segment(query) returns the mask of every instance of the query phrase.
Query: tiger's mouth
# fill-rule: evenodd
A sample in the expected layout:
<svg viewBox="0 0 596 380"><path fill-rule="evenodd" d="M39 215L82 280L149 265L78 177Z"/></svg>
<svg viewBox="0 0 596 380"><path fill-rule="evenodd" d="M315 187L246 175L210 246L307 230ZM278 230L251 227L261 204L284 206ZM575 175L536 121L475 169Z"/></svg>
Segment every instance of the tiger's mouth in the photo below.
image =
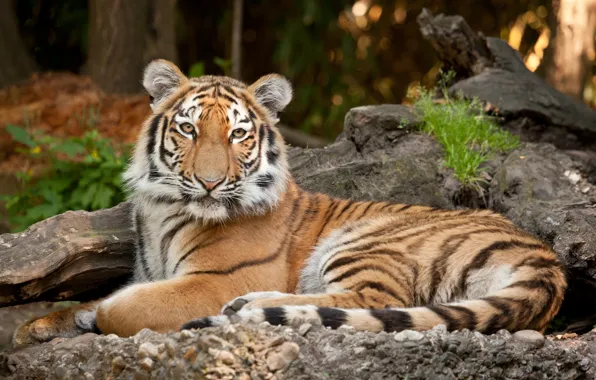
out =
<svg viewBox="0 0 596 380"><path fill-rule="evenodd" d="M212 193L207 193L202 195L183 193L182 196L185 203L193 203L202 205L204 206L219 205L222 201L214 197Z"/></svg>

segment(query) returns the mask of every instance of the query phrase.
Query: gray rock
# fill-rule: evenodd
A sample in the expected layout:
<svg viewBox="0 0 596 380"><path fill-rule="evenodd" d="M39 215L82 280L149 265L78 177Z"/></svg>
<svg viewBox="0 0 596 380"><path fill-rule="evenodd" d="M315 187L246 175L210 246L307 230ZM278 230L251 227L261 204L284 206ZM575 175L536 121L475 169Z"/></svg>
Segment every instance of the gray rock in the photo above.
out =
<svg viewBox="0 0 596 380"><path fill-rule="evenodd" d="M516 332L512 335L513 339L518 341L524 343L530 344L538 347L542 347L545 343L545 339L544 335L537 331L533 330L522 330Z"/></svg>

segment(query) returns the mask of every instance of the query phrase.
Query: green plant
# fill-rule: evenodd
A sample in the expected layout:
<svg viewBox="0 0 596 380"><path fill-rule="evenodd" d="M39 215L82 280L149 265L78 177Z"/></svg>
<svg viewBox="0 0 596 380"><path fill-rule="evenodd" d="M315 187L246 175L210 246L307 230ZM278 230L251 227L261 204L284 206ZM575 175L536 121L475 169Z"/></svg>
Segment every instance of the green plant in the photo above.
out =
<svg viewBox="0 0 596 380"><path fill-rule="evenodd" d="M515 148L520 144L518 138L503 130L483 114L482 104L476 99L468 100L461 97L453 97L449 95L446 85L453 77L454 73L443 73L438 83L438 89L442 92L443 98L440 102L434 99L431 91L419 89L419 94L414 101L414 106L421 112L423 120L421 130L436 137L445 150L445 156L446 166L453 169L455 175L465 187L479 188L481 177L481 165L495 153L508 151Z"/></svg>
<svg viewBox="0 0 596 380"><path fill-rule="evenodd" d="M224 75L230 75L231 73L232 66L232 62L231 60L227 60L219 57L214 57L213 61L224 73Z"/></svg>
<svg viewBox="0 0 596 380"><path fill-rule="evenodd" d="M7 125L6 129L11 135L13 139L27 147L17 149L35 162L42 163L44 168L37 176L31 170L17 173L17 177L22 181L23 189L19 194L4 196L10 224L15 231L19 231L38 221L69 210L94 210L109 207L117 204L125 199L121 175L125 167L130 147L125 145L117 152L111 140L101 137L96 129L87 130L82 137L71 137L63 139L50 136L38 130L34 131L15 125Z"/></svg>
<svg viewBox="0 0 596 380"><path fill-rule="evenodd" d="M188 76L192 78L193 77L200 77L206 74L205 63L206 62L200 61L194 63L190 66ZM230 75L231 70L232 66L232 61L228 60L218 57L214 57L213 62L218 67L222 70L224 75Z"/></svg>
<svg viewBox="0 0 596 380"><path fill-rule="evenodd" d="M205 66L203 61L199 61L191 65L189 71L189 77L200 77L204 75L205 73Z"/></svg>

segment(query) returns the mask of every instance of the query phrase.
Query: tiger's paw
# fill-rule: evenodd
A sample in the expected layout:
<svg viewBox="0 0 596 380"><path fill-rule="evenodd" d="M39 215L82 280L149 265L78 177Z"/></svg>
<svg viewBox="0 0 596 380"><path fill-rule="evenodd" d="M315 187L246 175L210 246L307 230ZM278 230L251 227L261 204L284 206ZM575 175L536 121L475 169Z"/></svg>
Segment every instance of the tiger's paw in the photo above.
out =
<svg viewBox="0 0 596 380"><path fill-rule="evenodd" d="M257 308L261 306L255 301L264 299L279 298L285 296L286 294L281 292L273 291L267 291L263 292L252 292L242 296L238 297L227 303L222 307L221 314L228 316L232 316L242 309L246 309Z"/></svg>
<svg viewBox="0 0 596 380"><path fill-rule="evenodd" d="M41 343L50 341L56 338L71 338L89 332L98 332L95 322L95 310L91 310L84 308L79 308L75 307L51 313L43 317L25 322L15 330L12 341L14 347Z"/></svg>

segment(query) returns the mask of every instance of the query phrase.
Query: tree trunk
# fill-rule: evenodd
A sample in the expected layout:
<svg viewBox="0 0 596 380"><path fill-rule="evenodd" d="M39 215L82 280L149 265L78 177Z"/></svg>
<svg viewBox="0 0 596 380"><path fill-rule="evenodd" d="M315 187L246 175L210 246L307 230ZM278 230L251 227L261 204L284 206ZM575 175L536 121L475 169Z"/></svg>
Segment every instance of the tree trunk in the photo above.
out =
<svg viewBox="0 0 596 380"><path fill-rule="evenodd" d="M552 2L556 13L556 29L552 41L552 60L546 71L547 75L547 81L554 87L564 93L579 99L583 99L583 90L588 76L591 63L595 59L594 44L594 34L596 30L596 0L561 0Z"/></svg>
<svg viewBox="0 0 596 380"><path fill-rule="evenodd" d="M144 64L145 41L148 28L148 0L90 0L89 7L89 70L93 79L104 91L114 93L132 93L141 91L141 77Z"/></svg>
<svg viewBox="0 0 596 380"><path fill-rule="evenodd" d="M145 54L145 60L148 61L159 58L166 59L178 64L178 54L176 36L176 12L177 0L149 0L150 25L147 36L147 44Z"/></svg>
<svg viewBox="0 0 596 380"><path fill-rule="evenodd" d="M2 36L2 43L0 43L0 88L20 81L27 78L36 68L35 62L27 50L19 34L15 10L13 1L9 0L0 0L0 36Z"/></svg>
<svg viewBox="0 0 596 380"><path fill-rule="evenodd" d="M232 61L232 77L237 79L241 79L242 50L242 39L243 17L243 0L233 0L233 18L232 41L231 59Z"/></svg>

